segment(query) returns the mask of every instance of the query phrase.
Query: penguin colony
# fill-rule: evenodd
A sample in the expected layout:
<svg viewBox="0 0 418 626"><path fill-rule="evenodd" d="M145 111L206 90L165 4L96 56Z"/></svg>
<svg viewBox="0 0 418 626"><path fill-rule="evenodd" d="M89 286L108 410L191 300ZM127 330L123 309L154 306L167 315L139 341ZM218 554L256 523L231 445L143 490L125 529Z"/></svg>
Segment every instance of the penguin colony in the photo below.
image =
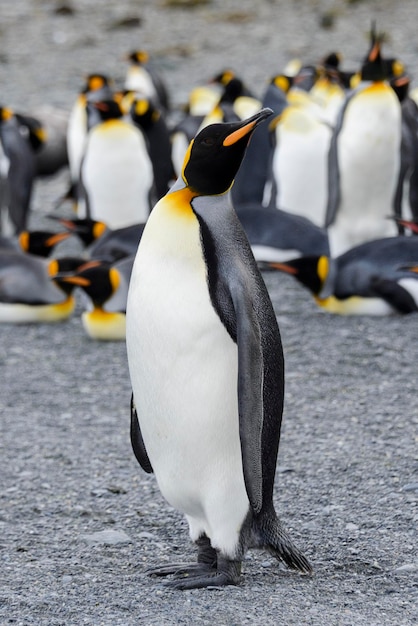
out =
<svg viewBox="0 0 418 626"><path fill-rule="evenodd" d="M90 337L101 340L124 339L127 287L139 237L154 205L164 196L181 173L189 143L201 129L212 123L237 121L248 118L264 106L272 109L273 115L254 132L230 192L230 200L240 219L261 269L285 272L295 277L312 295L319 307L331 313L386 315L394 312L407 313L417 311L416 262L414 231L407 226L418 222L418 119L416 90L410 89L410 79L400 60L384 57L382 39L373 26L363 63L351 71L341 70L341 54L331 53L314 65L293 61L279 74L270 78L263 94L256 94L229 68L190 90L188 103L182 111L173 111L166 87L144 51L136 50L126 56L127 69L124 84L117 88L112 78L100 73L88 76L64 122L50 111L27 114L0 106L0 182L1 250L18 246L22 232L33 242L36 235L28 233L31 217L31 195L38 176L48 176L64 166L69 167L70 181L62 202L72 201L73 215L61 222L66 232L87 245L80 261L82 275L50 276L65 302L70 283L75 295L83 291L83 324ZM0 293L0 302L8 305L3 322L31 321L38 320L37 305L50 305L47 294L38 289L39 301L34 302L23 281L14 295ZM376 262L384 238L394 239L384 265ZM29 307L26 317L14 316L12 306L23 303ZM83 268L83 263L94 260L96 265ZM61 206L50 217L59 218ZM51 252L50 247L40 252L45 256ZM114 265L127 257L121 268ZM50 319L65 319L63 313Z"/></svg>
<svg viewBox="0 0 418 626"><path fill-rule="evenodd" d="M343 73L338 53L329 54L316 65L293 64L270 80L264 93L257 97L231 69L190 91L189 102L175 122L166 87L152 69L145 51L130 52L125 83L119 90L105 74L89 75L53 147L40 119L0 106L0 323L62 322L74 313L77 295L82 295L82 324L92 340L126 340L133 393L131 401L131 441L135 456L145 472L154 473L164 498L185 515L198 552L196 564L167 564L149 573L168 578L166 585L178 589L239 584L242 561L248 548L265 548L290 567L309 574L312 566L289 537L274 509L272 498L283 403L283 354L278 326L260 270L285 272L295 277L328 313L383 315L418 311L418 185L418 109L408 76L399 60L384 58L381 38L372 28L369 48L360 67ZM69 187L50 219L64 230L30 231L31 195L37 176L54 174L61 166L69 167ZM70 237L77 237L85 249L78 257L64 256L53 248ZM61 216L61 206L71 201L71 217Z"/></svg>

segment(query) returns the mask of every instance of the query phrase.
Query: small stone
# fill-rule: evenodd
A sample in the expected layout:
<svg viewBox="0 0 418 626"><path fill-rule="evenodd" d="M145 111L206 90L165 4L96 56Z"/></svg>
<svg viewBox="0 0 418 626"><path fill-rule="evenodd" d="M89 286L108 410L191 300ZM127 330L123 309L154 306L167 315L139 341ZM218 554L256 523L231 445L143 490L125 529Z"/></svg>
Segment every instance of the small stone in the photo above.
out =
<svg viewBox="0 0 418 626"><path fill-rule="evenodd" d="M140 538L149 539L154 539L155 537L153 534L145 531L143 531L138 534L139 539Z"/></svg>
<svg viewBox="0 0 418 626"><path fill-rule="evenodd" d="M115 545L125 543L130 543L131 541L130 537L123 531L113 530L104 530L91 534L82 536L83 540L90 544Z"/></svg>
<svg viewBox="0 0 418 626"><path fill-rule="evenodd" d="M349 522L349 523L346 524L345 529L349 531L355 531L359 530L359 526L357 524Z"/></svg>
<svg viewBox="0 0 418 626"><path fill-rule="evenodd" d="M408 491L406 492L413 491L418 491L418 482L413 482L405 484L402 488L402 491Z"/></svg>
<svg viewBox="0 0 418 626"><path fill-rule="evenodd" d="M398 567L393 571L396 573L407 573L414 572L418 570L418 562L414 562L416 563L407 563Z"/></svg>

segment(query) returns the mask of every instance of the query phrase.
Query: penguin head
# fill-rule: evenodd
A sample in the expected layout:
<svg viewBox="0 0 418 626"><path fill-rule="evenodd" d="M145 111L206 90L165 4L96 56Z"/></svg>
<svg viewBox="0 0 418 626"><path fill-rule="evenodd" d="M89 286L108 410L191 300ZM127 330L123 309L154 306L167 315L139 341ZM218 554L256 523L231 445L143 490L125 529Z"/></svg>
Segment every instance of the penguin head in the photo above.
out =
<svg viewBox="0 0 418 626"><path fill-rule="evenodd" d="M147 52L143 50L136 50L129 53L126 58L130 62L135 65L142 65L147 63L149 59L149 56Z"/></svg>
<svg viewBox="0 0 418 626"><path fill-rule="evenodd" d="M155 107L150 100L145 98L139 99L134 99L131 106L130 110L130 114L133 121L138 124L145 129L149 129L157 122L161 115L159 111Z"/></svg>
<svg viewBox="0 0 418 626"><path fill-rule="evenodd" d="M224 86L223 92L220 99L220 103L234 103L236 99L241 96L245 95L245 89L243 81L236 77L232 77Z"/></svg>
<svg viewBox="0 0 418 626"><path fill-rule="evenodd" d="M235 72L233 70L229 69L224 69L223 71L213 77L211 81L212 82L220 84L224 86L226 86L231 80L236 78Z"/></svg>
<svg viewBox="0 0 418 626"><path fill-rule="evenodd" d="M74 289L75 285L71 283L61 280L61 276L68 273L76 271L81 265L85 264L85 260L78 257L72 257L68 256L68 257L55 258L48 261L47 271L49 276L54 283L60 287L60 288L65 294L70 295Z"/></svg>
<svg viewBox="0 0 418 626"><path fill-rule="evenodd" d="M115 292L120 284L120 274L117 269L102 261L98 260L89 261L78 267L76 271L65 274L61 274L58 278L60 284L67 284L79 287L86 293L91 300L95 308L102 308L106 302Z"/></svg>
<svg viewBox="0 0 418 626"><path fill-rule="evenodd" d="M88 102L87 108L88 115L91 115L95 110L98 114L101 121L105 121L114 119L118 119L123 117L124 113L119 102L114 99L109 99L100 101Z"/></svg>
<svg viewBox="0 0 418 626"><path fill-rule="evenodd" d="M94 220L90 218L84 218L68 219L59 217L57 218L61 225L65 227L69 232L71 234L76 234L85 245L89 245L102 236L107 228L106 224L103 222Z"/></svg>
<svg viewBox="0 0 418 626"><path fill-rule="evenodd" d="M288 93L294 82L294 76L289 76L285 74L277 74L270 79L270 84L273 85L286 94Z"/></svg>
<svg viewBox="0 0 418 626"><path fill-rule="evenodd" d="M71 233L66 231L55 233L48 231L38 230L36 231L23 231L19 234L18 239L19 244L23 251L40 256L46 257L57 244L65 240L71 236Z"/></svg>
<svg viewBox="0 0 418 626"><path fill-rule="evenodd" d="M91 92L98 91L104 88L111 87L111 82L109 78L105 75L97 73L93 73L86 76L85 81L84 87L82 89L82 93L86 94Z"/></svg>
<svg viewBox="0 0 418 626"><path fill-rule="evenodd" d="M325 256L306 256L283 262L264 262L260 264L261 269L266 270L277 270L292 275L314 295L319 298L324 298L331 295L333 285L331 279L333 275L331 260Z"/></svg>
<svg viewBox="0 0 418 626"><path fill-rule="evenodd" d="M388 79L394 76L398 76L404 72L404 66L396 59L383 59L381 52L381 48L386 38L385 33L377 33L375 23L372 23L370 34L370 48L361 68L360 75L362 81L380 81Z"/></svg>
<svg viewBox="0 0 418 626"><path fill-rule="evenodd" d="M13 110L8 107L6 107L0 106L0 123L5 122L11 119L14 115Z"/></svg>
<svg viewBox="0 0 418 626"><path fill-rule="evenodd" d="M212 124L202 129L191 142L186 154L182 171L182 179L190 189L198 195L219 195L227 192L231 186L244 156L250 138L257 125L263 121L273 113L271 109L265 108L254 115L242 121L228 123Z"/></svg>
<svg viewBox="0 0 418 626"><path fill-rule="evenodd" d="M409 92L410 84L410 78L407 74L403 74L400 76L395 76L390 80L390 84L397 96L400 102L403 102L407 97Z"/></svg>

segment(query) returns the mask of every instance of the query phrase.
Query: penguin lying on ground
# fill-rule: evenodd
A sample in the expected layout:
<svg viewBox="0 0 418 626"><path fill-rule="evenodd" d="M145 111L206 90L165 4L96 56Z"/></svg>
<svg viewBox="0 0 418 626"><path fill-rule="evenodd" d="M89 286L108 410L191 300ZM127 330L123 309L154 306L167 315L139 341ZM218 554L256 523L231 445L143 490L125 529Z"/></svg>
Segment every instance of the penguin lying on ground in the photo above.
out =
<svg viewBox="0 0 418 626"><path fill-rule="evenodd" d="M135 254L146 223L134 224L124 228L112 230L102 222L86 218L75 219L57 218L52 219L58 219L63 226L79 237L86 247L85 252L90 259L97 259L111 263L131 255Z"/></svg>
<svg viewBox="0 0 418 626"><path fill-rule="evenodd" d="M319 306L330 313L345 314L385 315L397 312L403 314L418 311L418 281L405 265L412 264L418 260L418 240L414 237L399 236L371 241L351 249L342 255L333 259L326 256L303 257L282 263L262 263L262 269L275 269L291 274L301 283L310 290Z"/></svg>
<svg viewBox="0 0 418 626"><path fill-rule="evenodd" d="M292 542L276 514L272 500L283 405L284 385L283 351L276 317L266 288L237 215L229 203L228 194L254 128L271 114L271 109L263 109L244 121L211 125L200 131L188 148L181 175L168 194L156 204L146 224L133 267L127 303L127 351L133 394L131 409L131 439L135 456L145 471L154 472L163 497L187 517L191 537L198 547L197 563L189 565L167 565L148 572L158 576L175 575L166 585L179 589L238 584L245 552L251 547L266 548L279 560L303 572L312 571L308 561Z"/></svg>
<svg viewBox="0 0 418 626"><path fill-rule="evenodd" d="M80 287L87 297L87 304L81 316L84 329L90 338L98 340L125 340L126 329L125 314L129 282L131 274L134 256L123 259L113 264L95 260L89 261L80 267L73 273L68 273L60 276L60 282Z"/></svg>
<svg viewBox="0 0 418 626"><path fill-rule="evenodd" d="M11 250L29 253L37 256L46 257L50 255L56 245L69 238L72 234L64 231L56 233L43 230L35 230L33 231L22 231L17 238L0 236L0 249L6 248Z"/></svg>
<svg viewBox="0 0 418 626"><path fill-rule="evenodd" d="M253 203L237 207L236 211L251 246L254 255L257 261L279 261L292 259L300 256L321 255L330 255L327 232L306 218L277 208L267 208Z"/></svg>
<svg viewBox="0 0 418 626"><path fill-rule="evenodd" d="M19 323L52 322L63 321L71 315L75 307L75 300L72 295L73 285L66 283L62 284L57 276L61 272L73 270L84 261L70 256L57 259L45 259L29 254L7 250L0 250L0 323Z"/></svg>

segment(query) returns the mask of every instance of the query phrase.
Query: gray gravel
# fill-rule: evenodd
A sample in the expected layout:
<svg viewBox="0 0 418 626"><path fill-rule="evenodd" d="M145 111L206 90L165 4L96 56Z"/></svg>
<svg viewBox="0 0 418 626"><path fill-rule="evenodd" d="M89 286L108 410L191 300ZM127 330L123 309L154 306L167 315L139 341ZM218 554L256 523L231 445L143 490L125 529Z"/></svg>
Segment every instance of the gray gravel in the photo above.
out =
<svg viewBox="0 0 418 626"><path fill-rule="evenodd" d="M124 342L98 343L87 339L80 322L80 305L71 320L60 325L0 326L1 486L0 499L0 624L101 625L243 624L407 626L418 623L417 495L418 479L417 315L380 318L330 316L318 310L306 291L285 275L265 274L282 332L286 362L286 403L275 496L282 519L314 565L315 575L309 579L280 567L265 553L249 552L241 586L219 590L169 591L143 573L149 565L195 557L183 518L162 500L152 476L146 476L135 462L129 443L129 383ZM294 54L310 61L335 47L344 51L348 65L361 57L366 45L365 34L372 14L392 36L386 52L403 56L413 74L417 64L416 31L418 9L414 0L394 3L387 0L372 2L215 2L189 11L162 8L162 3L73 0L75 16L54 16L55 2L17 0L0 6L0 76L3 102L26 110L46 102L69 108L86 72L101 69L121 81L124 73L122 53L141 45L154 54L177 103L182 101L191 86L229 64L259 89ZM32 225L49 224L43 217L66 186L66 173L37 185ZM110 28L126 16L141 16L143 25L136 29ZM320 16L332 9L334 29L320 29Z"/></svg>

